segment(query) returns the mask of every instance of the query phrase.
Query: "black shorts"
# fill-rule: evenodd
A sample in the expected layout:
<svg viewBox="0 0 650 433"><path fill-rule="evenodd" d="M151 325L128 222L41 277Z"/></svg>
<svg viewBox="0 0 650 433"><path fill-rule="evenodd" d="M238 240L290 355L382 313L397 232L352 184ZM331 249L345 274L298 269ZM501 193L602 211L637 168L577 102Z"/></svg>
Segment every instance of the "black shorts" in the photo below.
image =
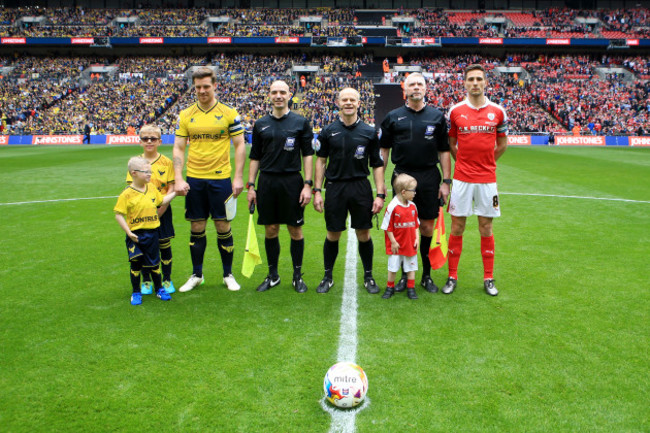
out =
<svg viewBox="0 0 650 433"><path fill-rule="evenodd" d="M156 229L143 229L132 231L138 237L138 241L136 244L126 235L126 244L129 261L133 261L138 259L142 260L143 266L150 267L154 267L158 265L160 261L158 230Z"/></svg>
<svg viewBox="0 0 650 433"><path fill-rule="evenodd" d="M159 241L165 241L171 239L175 237L175 233L173 223L172 209L170 204L164 214L160 218L160 225L158 229Z"/></svg>
<svg viewBox="0 0 650 433"><path fill-rule="evenodd" d="M351 227L354 229L368 229L372 228L372 213L373 195L369 179L365 178L356 180L336 182L325 182L326 192L324 209L326 225L327 230L331 232L340 232L346 230L346 220L349 211L351 219Z"/></svg>
<svg viewBox="0 0 650 433"><path fill-rule="evenodd" d="M185 218L189 221L200 221L207 220L210 215L213 220L226 220L226 216L225 203L232 194L232 184L230 178L222 179L206 179L187 177L187 182L190 186L185 201Z"/></svg>
<svg viewBox="0 0 650 433"><path fill-rule="evenodd" d="M261 172L259 176L257 195L258 221L256 222L260 225L284 224L292 226L302 226L304 223L304 208L299 204L300 194L304 186L303 178L300 173L282 174L273 174Z"/></svg>
<svg viewBox="0 0 650 433"><path fill-rule="evenodd" d="M440 204L438 195L441 181L441 176L437 166L429 170L419 171L398 171L396 168L391 179L391 186L398 174L404 173L414 177L417 181L416 193L413 201L417 207L419 220L433 220L437 218L439 210ZM393 189L393 196L396 194Z"/></svg>

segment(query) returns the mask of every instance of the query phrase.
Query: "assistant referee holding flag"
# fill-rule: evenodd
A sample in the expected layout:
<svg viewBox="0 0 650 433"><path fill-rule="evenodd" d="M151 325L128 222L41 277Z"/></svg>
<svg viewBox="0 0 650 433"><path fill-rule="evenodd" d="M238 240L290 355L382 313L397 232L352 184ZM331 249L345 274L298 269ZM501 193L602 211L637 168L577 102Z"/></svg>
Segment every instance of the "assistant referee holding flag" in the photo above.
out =
<svg viewBox="0 0 650 433"><path fill-rule="evenodd" d="M304 117L290 111L288 105L292 95L286 82L278 80L271 84L269 94L272 105L272 111L254 123L250 155L249 175L247 200L250 206L253 201L258 205L258 224L265 226L265 248L269 269L269 274L256 291L266 291L280 283L278 265L280 252L279 233L280 224L286 224L291 238L290 248L293 265L293 286L298 293L307 292L307 287L303 280L301 271L304 251L304 239L302 229L304 222L304 207L310 203L312 194L313 150L312 146L313 132L308 120ZM255 190L255 180L260 170L258 191ZM301 162L304 169L305 181L301 175Z"/></svg>
<svg viewBox="0 0 650 433"><path fill-rule="evenodd" d="M332 271L338 254L340 234L346 229L346 219L349 211L351 218L351 227L355 229L358 242L358 248L364 269L364 286L369 293L374 294L380 292L372 275L373 253L374 249L370 233L372 226L372 216L380 212L383 207L385 198L384 167L380 155L377 133L374 128L362 122L358 115L360 104L360 93L352 88L346 88L340 91L337 99L340 119L324 127L315 143L317 148L317 156L314 191L314 207L319 212L325 211L327 233L323 250L325 274L317 289L317 293L326 293L333 285ZM373 194L369 180L369 164L373 169L373 175L378 195L373 200ZM326 188L326 198L325 203L322 196L322 186Z"/></svg>
<svg viewBox="0 0 650 433"><path fill-rule="evenodd" d="M425 78L420 73L412 73L406 79L403 85L407 104L389 112L381 125L380 134L380 142L382 157L386 165L392 149L392 162L396 165L391 179L402 173L409 174L417 180L416 196L413 200L417 207L420 220L420 249L423 271L421 285L428 291L435 294L438 290L430 275L431 267L428 256L433 234L434 222L438 214L440 199L447 200L450 190L451 161L445 116L441 111L426 104L425 99L427 88ZM407 281L404 274L396 287L396 291L404 290ZM437 166L439 161L442 169L442 185L440 172Z"/></svg>

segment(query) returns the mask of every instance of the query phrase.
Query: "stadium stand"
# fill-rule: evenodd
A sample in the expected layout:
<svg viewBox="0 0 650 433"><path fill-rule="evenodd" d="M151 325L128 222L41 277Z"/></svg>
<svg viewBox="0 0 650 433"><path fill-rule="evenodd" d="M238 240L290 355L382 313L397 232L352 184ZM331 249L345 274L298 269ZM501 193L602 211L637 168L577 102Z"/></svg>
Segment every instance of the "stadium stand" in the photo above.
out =
<svg viewBox="0 0 650 433"><path fill-rule="evenodd" d="M155 122L161 125L164 133L173 133L179 111L195 100L188 80L193 66L209 64L217 69L219 99L238 108L248 128L268 110L267 92L273 79L286 79L295 90L294 109L310 118L316 130L335 119L338 111L334 103L335 92L345 85L357 88L363 96L362 119L375 125L373 82L399 82L405 74L394 72L394 56L387 74L382 73L384 55L375 58L373 49L351 52L288 49L284 54L257 49L242 52L219 50L190 56L132 55L110 51L108 56L42 57L4 53L0 60L0 112L5 133L19 134L80 133L88 122L93 124L93 133L125 133L127 128ZM418 51L400 53L400 65L418 67L430 78L429 103L446 110L463 97L462 71L468 63L481 63L491 72L488 96L506 107L511 119L511 132L566 132L578 125L588 134L626 134L648 125L650 106L650 63L646 55L614 55L610 53L551 55L552 47L541 54L507 53L485 50L478 54ZM23 8L0 9L0 34L4 37L40 37L109 36L113 37L304 36L345 38L363 34L355 9L139 9ZM361 21L376 20L406 37L476 37L599 38L623 39L650 35L650 13L648 8L588 10L557 8L536 11L504 12L449 11L423 8L386 11L362 17ZM391 19L412 18L407 24L392 28ZM316 67L312 72L294 72L294 66ZM220 17L218 25L207 25L208 18ZM317 20L306 25L300 17L313 17ZM25 23L25 16L37 19Z"/></svg>

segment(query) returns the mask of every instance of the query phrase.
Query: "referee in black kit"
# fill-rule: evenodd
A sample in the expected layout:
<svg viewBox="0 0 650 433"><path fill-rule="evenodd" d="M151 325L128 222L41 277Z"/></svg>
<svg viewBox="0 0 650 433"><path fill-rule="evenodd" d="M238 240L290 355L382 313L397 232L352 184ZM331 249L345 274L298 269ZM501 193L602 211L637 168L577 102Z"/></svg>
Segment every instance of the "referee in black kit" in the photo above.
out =
<svg viewBox="0 0 650 433"><path fill-rule="evenodd" d="M290 111L288 104L292 95L286 81L274 81L270 87L269 96L272 106L271 112L254 123L250 156L248 190L247 198L249 206L255 201L258 209L258 224L265 226L265 248L269 269L268 277L258 286L257 291L266 291L280 283L278 268L280 251L279 234L280 224L286 224L291 238L290 248L294 271L292 285L299 294L307 291L307 287L303 280L301 271L304 252L304 241L302 229L304 222L304 208L311 201L313 150L312 146L313 132L307 119ZM258 191L254 190L258 169L260 173ZM305 181L301 175L301 156L304 169Z"/></svg>
<svg viewBox="0 0 650 433"><path fill-rule="evenodd" d="M420 247L423 269L421 284L427 291L434 293L439 290L430 276L431 268L428 255L431 244L435 220L438 215L439 203L441 198L446 201L449 195L451 180L451 164L446 121L444 115L441 111L426 104L425 97L427 88L425 78L420 73L412 73L406 79L403 85L407 104L389 112L383 121L379 133L382 158L386 165L392 150L392 161L395 166L391 182L398 174L405 173L414 177L418 181L414 201L418 210L421 236ZM396 286L396 291L403 291L406 285L406 277L404 273ZM439 161L442 169L442 185L440 172L437 166Z"/></svg>
<svg viewBox="0 0 650 433"><path fill-rule="evenodd" d="M358 248L364 269L364 286L369 293L374 294L380 292L372 275L373 254L374 249L370 232L372 225L372 216L382 210L385 198L384 165L381 159L377 134L374 128L362 122L358 115L360 104L360 93L352 88L345 88L339 92L337 101L340 119L325 127L314 142L317 152L314 193L314 207L319 212L325 211L325 217L327 233L323 250L325 274L317 289L317 293L327 293L334 283L332 273L338 253L341 234L346 228L346 220L349 211L351 218L351 227L355 229L358 242ZM373 200L373 194L369 180L369 164L373 169L373 175L378 195ZM321 188L326 187L327 199L324 204Z"/></svg>

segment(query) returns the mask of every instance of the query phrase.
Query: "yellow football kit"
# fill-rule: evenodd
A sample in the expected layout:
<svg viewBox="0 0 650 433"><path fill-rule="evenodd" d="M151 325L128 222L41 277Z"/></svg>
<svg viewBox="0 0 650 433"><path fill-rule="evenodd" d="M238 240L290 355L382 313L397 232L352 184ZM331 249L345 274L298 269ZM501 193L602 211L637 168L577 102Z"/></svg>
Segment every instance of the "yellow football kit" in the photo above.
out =
<svg viewBox="0 0 650 433"><path fill-rule="evenodd" d="M230 178L231 173L230 154L231 137L243 134L244 130L240 122L240 117L235 108L218 101L211 109L204 111L196 103L182 111L179 116L179 123L175 135L188 138L189 144L187 163L187 176L202 179L223 179Z"/></svg>
<svg viewBox="0 0 650 433"><path fill-rule="evenodd" d="M161 205L163 200L163 196L153 184L150 183L145 186L145 192L138 191L131 186L126 187L118 198L117 203L114 208L114 212L124 215L127 223L131 231L142 229L155 229L159 227L160 223L157 212L157 207Z"/></svg>

